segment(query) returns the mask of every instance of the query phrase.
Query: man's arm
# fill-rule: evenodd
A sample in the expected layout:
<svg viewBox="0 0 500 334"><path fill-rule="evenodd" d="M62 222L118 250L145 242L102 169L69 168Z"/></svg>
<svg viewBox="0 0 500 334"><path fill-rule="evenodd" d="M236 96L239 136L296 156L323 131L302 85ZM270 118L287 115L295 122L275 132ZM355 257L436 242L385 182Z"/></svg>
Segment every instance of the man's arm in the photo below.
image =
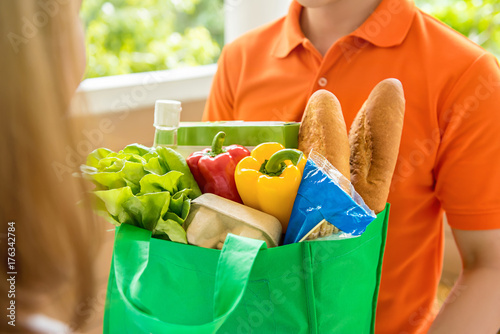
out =
<svg viewBox="0 0 500 334"><path fill-rule="evenodd" d="M454 237L462 257L463 269L459 278L430 329L428 334L445 333L496 333L500 328L500 229L492 230L470 231L452 229Z"/></svg>

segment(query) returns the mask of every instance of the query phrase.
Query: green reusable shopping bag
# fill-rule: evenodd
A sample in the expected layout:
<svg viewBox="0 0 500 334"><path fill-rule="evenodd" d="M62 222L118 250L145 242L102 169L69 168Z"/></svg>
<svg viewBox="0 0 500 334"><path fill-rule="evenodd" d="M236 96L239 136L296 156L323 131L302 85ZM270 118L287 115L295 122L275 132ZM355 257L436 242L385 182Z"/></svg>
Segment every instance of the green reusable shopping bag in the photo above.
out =
<svg viewBox="0 0 500 334"><path fill-rule="evenodd" d="M105 308L104 333L211 333L228 334L251 333L373 333L375 324L375 313L389 212L389 204L360 237L342 240L322 241L310 241L267 249L264 241L229 235L221 251L176 243L152 238L149 231L125 224L117 228Z"/></svg>

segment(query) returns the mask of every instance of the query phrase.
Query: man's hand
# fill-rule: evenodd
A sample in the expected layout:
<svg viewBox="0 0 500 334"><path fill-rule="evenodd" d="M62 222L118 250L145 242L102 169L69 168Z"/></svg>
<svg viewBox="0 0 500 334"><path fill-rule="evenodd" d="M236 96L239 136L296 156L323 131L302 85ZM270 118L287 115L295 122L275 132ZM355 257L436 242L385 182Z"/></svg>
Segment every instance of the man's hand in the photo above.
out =
<svg viewBox="0 0 500 334"><path fill-rule="evenodd" d="M441 333L488 333L495 334L500 328L500 230L465 231L465 230L452 229L454 237L462 258L463 270L455 286L448 297L428 333L432 334Z"/></svg>

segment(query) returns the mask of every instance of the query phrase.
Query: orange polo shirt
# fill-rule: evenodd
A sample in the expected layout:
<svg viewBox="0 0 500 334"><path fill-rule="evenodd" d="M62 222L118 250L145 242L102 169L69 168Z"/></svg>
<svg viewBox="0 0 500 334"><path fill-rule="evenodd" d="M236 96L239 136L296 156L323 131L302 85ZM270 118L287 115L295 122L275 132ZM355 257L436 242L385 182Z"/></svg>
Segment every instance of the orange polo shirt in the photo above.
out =
<svg viewBox="0 0 500 334"><path fill-rule="evenodd" d="M500 228L500 70L496 58L458 33L416 8L410 0L383 0L369 18L355 31L337 41L323 57L303 35L299 23L302 7L294 0L286 17L250 32L226 46L223 50L204 114L203 120L300 121L308 98L315 91L322 88L333 92L341 103L346 122L349 126L373 87L384 78L393 77L401 81L405 90L406 110L401 147L388 201L392 203L377 314L376 333L425 333L434 318L433 304L442 267L443 239L443 210L447 215L450 226L455 229L479 230Z"/></svg>

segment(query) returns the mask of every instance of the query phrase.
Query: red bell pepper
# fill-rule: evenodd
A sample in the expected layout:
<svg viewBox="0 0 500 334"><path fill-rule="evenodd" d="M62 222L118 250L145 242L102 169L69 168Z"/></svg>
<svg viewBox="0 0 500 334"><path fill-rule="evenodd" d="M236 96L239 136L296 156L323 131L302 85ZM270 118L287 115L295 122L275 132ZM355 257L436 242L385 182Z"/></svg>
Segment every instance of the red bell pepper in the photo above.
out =
<svg viewBox="0 0 500 334"><path fill-rule="evenodd" d="M250 155L250 152L244 147L240 145L233 145L227 146L224 150L222 147L225 137L225 133L221 131L214 137L211 148L207 148L201 151L192 153L186 160L189 167L203 194L204 193L212 193L236 202L243 203L238 193L235 182L234 177L235 168L239 161L245 157Z"/></svg>

